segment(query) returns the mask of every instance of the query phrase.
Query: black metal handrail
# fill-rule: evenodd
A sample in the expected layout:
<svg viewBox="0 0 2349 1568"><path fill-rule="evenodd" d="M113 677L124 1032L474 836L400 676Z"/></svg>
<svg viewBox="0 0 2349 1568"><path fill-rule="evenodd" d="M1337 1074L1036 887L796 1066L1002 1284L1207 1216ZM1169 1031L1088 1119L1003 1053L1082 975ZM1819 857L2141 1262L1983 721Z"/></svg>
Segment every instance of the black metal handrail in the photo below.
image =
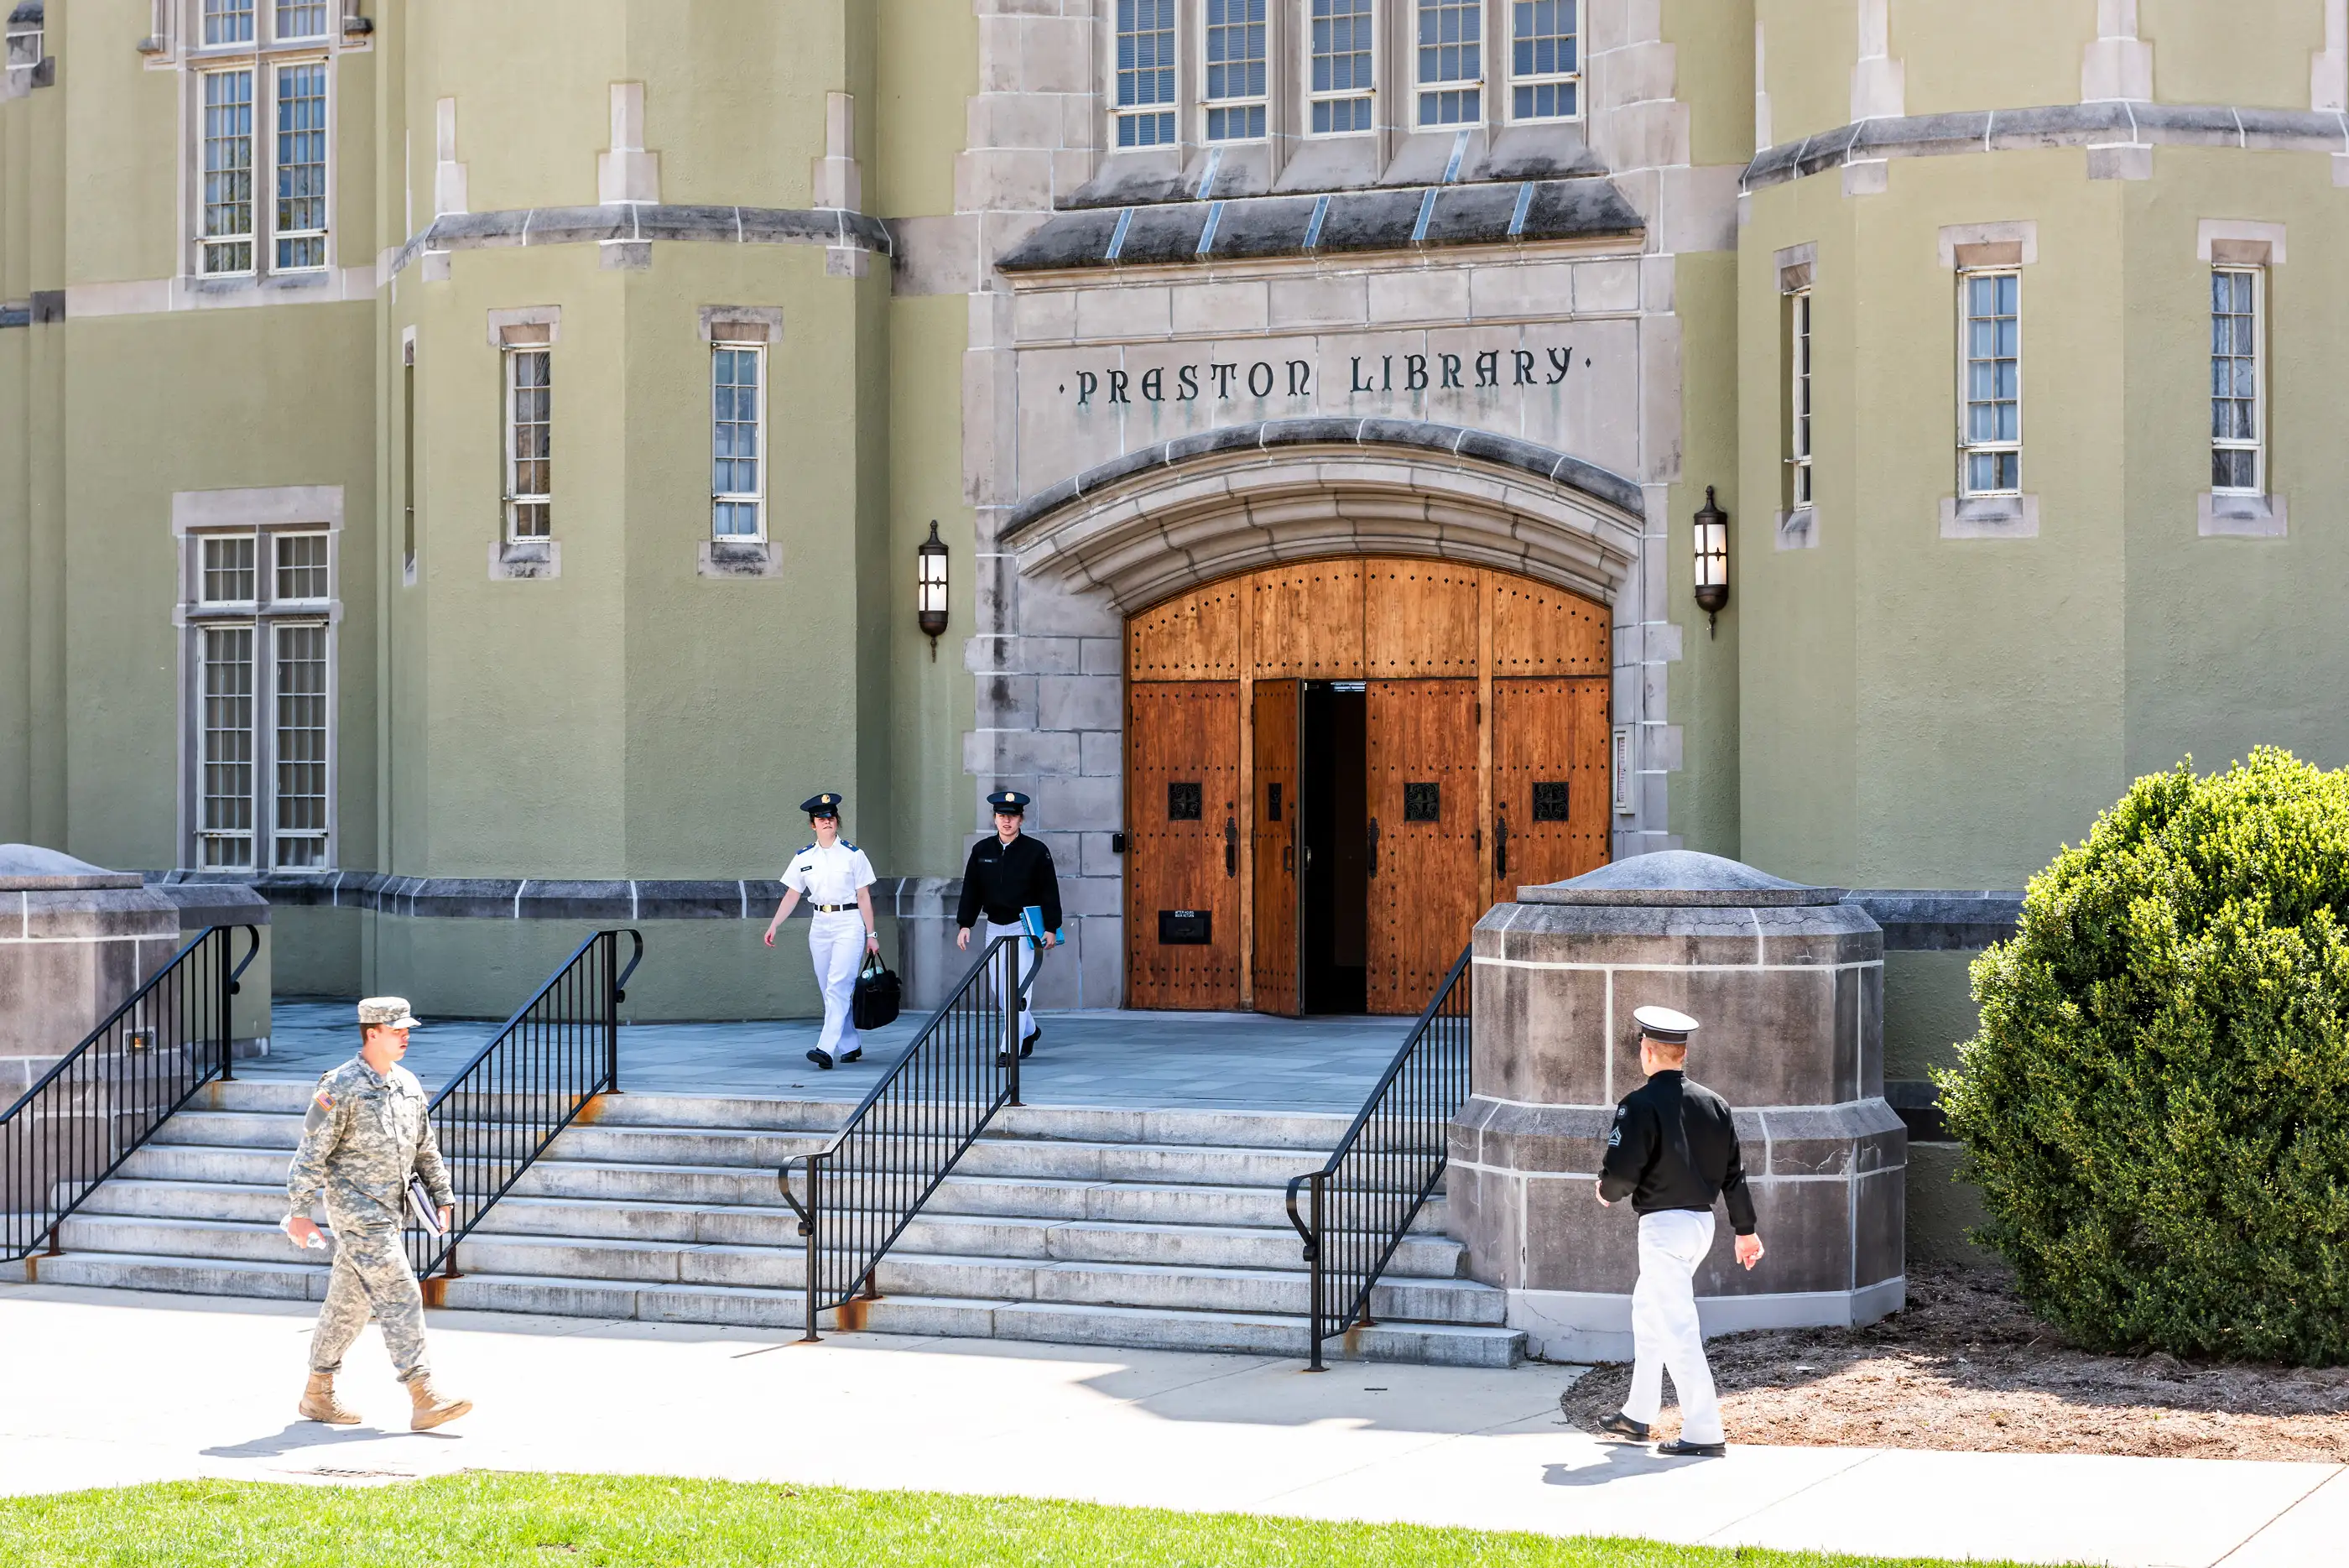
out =
<svg viewBox="0 0 2349 1568"><path fill-rule="evenodd" d="M233 1078L232 1001L260 945L257 926L211 926L191 940L0 1115L0 1261L19 1262L42 1246L56 1255L63 1222L177 1111L211 1080ZM233 954L234 935L241 929L250 940L241 961Z"/></svg>
<svg viewBox="0 0 2349 1568"><path fill-rule="evenodd" d="M1371 1293L1447 1168L1449 1126L1472 1090L1472 1023L1471 949L1463 951L1329 1159L1320 1168L1294 1178L1287 1184L1287 1215L1304 1241L1304 1259L1309 1263L1309 1354L1311 1370L1323 1370L1322 1342L1354 1326L1370 1326ZM1310 1222L1299 1213L1300 1188L1309 1189Z"/></svg>
<svg viewBox="0 0 2349 1568"><path fill-rule="evenodd" d="M1019 1000L1030 987L1046 950L1040 948L1024 978L1016 973L1023 935L997 938L823 1148L783 1161L776 1179L805 1242L805 1340L816 1341L818 1312L878 1297L873 1278L879 1262L999 1109L1019 1102ZM792 1168L805 1165L808 1198L804 1203L791 1190Z"/></svg>
<svg viewBox="0 0 2349 1568"><path fill-rule="evenodd" d="M457 1246L598 1095L619 1090L618 1007L626 997L625 985L644 956L644 939L635 929L605 929L589 936L480 1052L433 1096L429 1112L456 1198L454 1222L445 1234L435 1234L410 1213L404 1236L409 1258L419 1278L440 1267L446 1278L457 1278ZM618 940L625 935L634 947L625 969L618 961Z"/></svg>

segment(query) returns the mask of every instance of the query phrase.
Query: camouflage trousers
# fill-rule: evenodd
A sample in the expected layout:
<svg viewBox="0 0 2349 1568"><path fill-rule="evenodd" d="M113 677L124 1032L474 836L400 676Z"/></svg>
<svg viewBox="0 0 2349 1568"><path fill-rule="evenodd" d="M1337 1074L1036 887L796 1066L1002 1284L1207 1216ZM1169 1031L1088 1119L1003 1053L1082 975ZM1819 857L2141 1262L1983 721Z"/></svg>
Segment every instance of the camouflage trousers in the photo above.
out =
<svg viewBox="0 0 2349 1568"><path fill-rule="evenodd" d="M315 1331L309 1361L311 1372L338 1372L345 1353L372 1315L380 1323L386 1345L399 1380L404 1383L429 1373L422 1297L398 1231L340 1227L336 1230L336 1252L323 1308Z"/></svg>

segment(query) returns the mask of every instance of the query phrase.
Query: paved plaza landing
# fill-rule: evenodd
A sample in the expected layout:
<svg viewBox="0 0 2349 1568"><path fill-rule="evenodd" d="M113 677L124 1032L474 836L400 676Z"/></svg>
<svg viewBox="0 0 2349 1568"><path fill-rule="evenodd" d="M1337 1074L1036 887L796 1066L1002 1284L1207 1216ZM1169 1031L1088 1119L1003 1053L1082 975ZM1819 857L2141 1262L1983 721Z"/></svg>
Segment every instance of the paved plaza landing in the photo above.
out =
<svg viewBox="0 0 2349 1568"><path fill-rule="evenodd" d="M1097 1010L1040 1013L1044 1040L1022 1068L1022 1098L1035 1106L1351 1113L1359 1107L1413 1025L1409 1018L1337 1016L1287 1020L1249 1013L1184 1013ZM620 1030L621 1085L639 1093L855 1101L909 1045L925 1017L909 1010L894 1026L866 1034L864 1059L826 1074L804 1059L822 1030L816 1019L628 1025ZM358 1038L352 1001L280 1001L275 1003L268 1057L239 1065L241 1077L314 1076L355 1054ZM435 1021L414 1033L407 1064L434 1090L497 1033L502 1021Z"/></svg>

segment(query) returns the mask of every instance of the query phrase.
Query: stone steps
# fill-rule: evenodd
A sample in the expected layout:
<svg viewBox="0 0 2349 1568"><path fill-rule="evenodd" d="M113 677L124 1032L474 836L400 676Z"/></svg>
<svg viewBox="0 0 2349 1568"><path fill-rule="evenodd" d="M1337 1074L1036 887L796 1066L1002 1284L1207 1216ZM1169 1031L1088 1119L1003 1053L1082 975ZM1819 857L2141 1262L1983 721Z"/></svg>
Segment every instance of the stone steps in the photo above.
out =
<svg viewBox="0 0 2349 1568"><path fill-rule="evenodd" d="M852 1303L845 1315L868 1331L1302 1356L1309 1275L1283 1204L1287 1180L1316 1165L1346 1124L1342 1116L1033 1107L1004 1111L879 1265L879 1300ZM826 1102L609 1096L568 1131L459 1249L460 1276L434 1287L447 1307L795 1329L804 1323L804 1242L776 1184L776 1165L824 1141L848 1107ZM294 1254L279 1230L285 1169L311 1088L299 1081L245 1080L211 1087L64 1227L65 1256L40 1260L39 1278L57 1282L303 1300L323 1295L328 1254ZM1501 1293L1462 1277L1463 1249L1444 1232L1440 1195L1419 1218L1371 1300L1377 1325L1330 1347L1359 1357L1506 1366L1522 1354L1523 1334L1504 1327Z"/></svg>

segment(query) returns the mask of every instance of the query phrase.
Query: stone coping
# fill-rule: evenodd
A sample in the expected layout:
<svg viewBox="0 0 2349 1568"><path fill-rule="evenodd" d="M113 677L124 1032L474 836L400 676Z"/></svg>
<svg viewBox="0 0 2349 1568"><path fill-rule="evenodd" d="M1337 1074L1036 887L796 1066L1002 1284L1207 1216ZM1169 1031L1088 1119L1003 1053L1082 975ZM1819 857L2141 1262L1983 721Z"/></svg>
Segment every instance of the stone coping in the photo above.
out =
<svg viewBox="0 0 2349 1568"><path fill-rule="evenodd" d="M2185 145L2349 154L2349 115L2337 112L2113 101L1864 119L1762 151L1748 165L1740 185L1747 192L1851 164L1899 158L2066 147L2097 148Z"/></svg>
<svg viewBox="0 0 2349 1568"><path fill-rule="evenodd" d="M143 884L140 873L116 871L88 863L59 850L26 844L0 844L0 891L32 892L140 888Z"/></svg>
<svg viewBox="0 0 2349 1568"><path fill-rule="evenodd" d="M997 261L999 269L1012 274L1143 265L1199 265L1249 260L1642 235L1646 222L1609 180L1602 177L1402 187L1318 194L1273 195L1065 210L1054 214Z"/></svg>
<svg viewBox="0 0 2349 1568"><path fill-rule="evenodd" d="M1668 850L1624 858L1564 882L1518 887L1518 903L1557 906L1701 907L1742 908L1829 906L1845 901L1845 890L1796 884L1726 857L1686 850Z"/></svg>
<svg viewBox="0 0 2349 1568"><path fill-rule="evenodd" d="M1137 474L1217 453L1303 447L1347 447L1435 452L1528 474L1594 496L1635 519L1647 514L1642 488L1630 480L1578 458L1537 443L1471 428L1422 421L1309 417L1225 425L1154 443L1103 462L1033 494L1011 512L999 536L1004 545L1016 545L1021 535L1061 509Z"/></svg>
<svg viewBox="0 0 2349 1568"><path fill-rule="evenodd" d="M1867 889L1847 892L1845 899L1864 909L1884 930L1886 950L1977 950L2015 936L2023 899L2023 892L2004 890Z"/></svg>
<svg viewBox="0 0 2349 1568"><path fill-rule="evenodd" d="M575 920L768 919L785 890L778 880L424 878L352 871L316 874L283 873L245 876L177 871L154 875L157 888L175 898L195 898L210 888L242 887L277 907L354 909L410 918ZM882 877L874 885L875 912L901 919L931 912L949 913L961 888L960 878ZM792 919L808 918L809 909L802 901Z"/></svg>
<svg viewBox="0 0 2349 1568"><path fill-rule="evenodd" d="M574 244L667 242L808 244L894 255L894 241L884 221L869 214L832 208L797 209L630 202L601 206L538 208L443 214L409 239L390 258L386 276L396 276L424 253L503 247Z"/></svg>

